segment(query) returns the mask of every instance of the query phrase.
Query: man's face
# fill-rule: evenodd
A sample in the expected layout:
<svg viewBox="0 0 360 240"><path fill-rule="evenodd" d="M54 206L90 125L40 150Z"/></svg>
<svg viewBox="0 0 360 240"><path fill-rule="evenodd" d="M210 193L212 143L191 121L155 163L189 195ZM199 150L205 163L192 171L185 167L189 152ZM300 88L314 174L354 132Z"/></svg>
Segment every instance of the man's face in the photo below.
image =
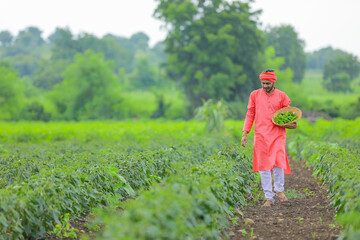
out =
<svg viewBox="0 0 360 240"><path fill-rule="evenodd" d="M270 81L268 80L263 80L265 81L261 81L262 88L268 93L270 93L272 89L274 84Z"/></svg>

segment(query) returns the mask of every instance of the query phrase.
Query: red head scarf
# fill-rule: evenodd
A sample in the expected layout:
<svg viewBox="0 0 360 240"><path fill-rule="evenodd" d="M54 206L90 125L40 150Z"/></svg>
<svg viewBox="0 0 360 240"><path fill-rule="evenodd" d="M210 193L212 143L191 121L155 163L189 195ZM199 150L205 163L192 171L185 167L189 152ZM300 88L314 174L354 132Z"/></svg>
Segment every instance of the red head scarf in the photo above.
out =
<svg viewBox="0 0 360 240"><path fill-rule="evenodd" d="M264 72L266 73L261 73L260 75L260 79L261 81L268 80L274 83L276 82L277 78L275 74L275 72Z"/></svg>

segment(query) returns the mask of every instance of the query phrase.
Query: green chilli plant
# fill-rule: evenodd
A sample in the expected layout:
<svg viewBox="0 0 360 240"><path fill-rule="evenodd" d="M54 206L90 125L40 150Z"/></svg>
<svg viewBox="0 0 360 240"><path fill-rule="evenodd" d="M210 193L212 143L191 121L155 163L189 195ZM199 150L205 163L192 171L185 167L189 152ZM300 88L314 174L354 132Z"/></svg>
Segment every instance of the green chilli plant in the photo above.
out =
<svg viewBox="0 0 360 240"><path fill-rule="evenodd" d="M77 236L76 232L79 232L79 230L75 228L72 228L70 224L70 220L69 213L65 213L67 214L61 215L60 219L61 221L61 225L57 224L54 228L53 231L50 231L50 235L62 238L77 238Z"/></svg>
<svg viewBox="0 0 360 240"><path fill-rule="evenodd" d="M220 100L216 102L211 99L207 100L207 101L203 100L203 105L195 109L195 118L201 121L205 121L206 123L205 129L209 132L220 132L225 128L224 123L224 121L228 114L228 108L225 101Z"/></svg>

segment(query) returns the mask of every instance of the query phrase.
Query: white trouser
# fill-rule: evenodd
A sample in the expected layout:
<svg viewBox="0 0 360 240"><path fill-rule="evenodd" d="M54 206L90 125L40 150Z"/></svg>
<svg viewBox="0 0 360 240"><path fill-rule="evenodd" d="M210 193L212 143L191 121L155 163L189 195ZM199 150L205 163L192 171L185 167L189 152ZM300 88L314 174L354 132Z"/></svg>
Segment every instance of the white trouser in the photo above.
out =
<svg viewBox="0 0 360 240"><path fill-rule="evenodd" d="M262 171L259 171L261 178L261 184L265 195L265 199L268 200L275 201L274 199L275 193L273 192L272 185L272 181L271 170L266 170ZM274 189L276 193L283 192L284 190L284 173L283 169L278 167L274 167L273 169L274 179Z"/></svg>

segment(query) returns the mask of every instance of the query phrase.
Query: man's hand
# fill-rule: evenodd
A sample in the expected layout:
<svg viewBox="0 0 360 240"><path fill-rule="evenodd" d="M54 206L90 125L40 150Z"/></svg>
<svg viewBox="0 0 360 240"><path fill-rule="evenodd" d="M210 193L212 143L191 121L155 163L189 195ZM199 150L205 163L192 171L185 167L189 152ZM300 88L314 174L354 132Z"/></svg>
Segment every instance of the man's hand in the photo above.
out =
<svg viewBox="0 0 360 240"><path fill-rule="evenodd" d="M244 147L246 147L247 143L247 132L245 131L244 130L241 141L241 145Z"/></svg>
<svg viewBox="0 0 360 240"><path fill-rule="evenodd" d="M294 123L288 124L284 127L286 128L291 129L296 129L297 127L297 122L292 122Z"/></svg>

